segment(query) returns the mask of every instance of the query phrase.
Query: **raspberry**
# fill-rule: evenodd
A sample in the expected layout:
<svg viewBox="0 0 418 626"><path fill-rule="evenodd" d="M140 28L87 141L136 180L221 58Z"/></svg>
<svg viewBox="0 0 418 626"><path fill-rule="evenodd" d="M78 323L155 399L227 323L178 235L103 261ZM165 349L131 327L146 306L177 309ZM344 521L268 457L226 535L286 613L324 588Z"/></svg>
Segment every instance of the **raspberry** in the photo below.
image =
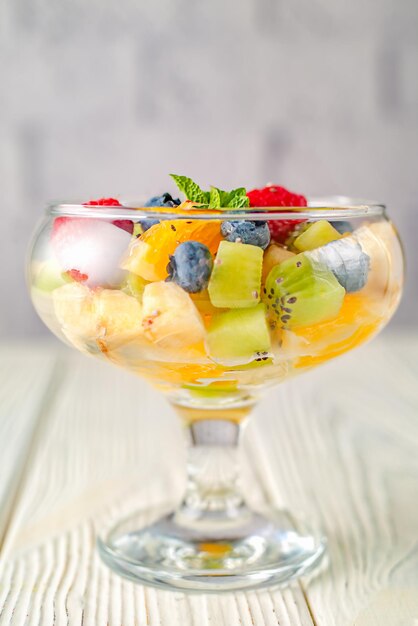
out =
<svg viewBox="0 0 418 626"><path fill-rule="evenodd" d="M268 225L270 230L271 238L275 241L279 243L284 244L289 236L295 229L297 225L304 222L306 220L269 220Z"/></svg>
<svg viewBox="0 0 418 626"><path fill-rule="evenodd" d="M79 282L83 282L88 280L88 275L80 272L79 270L75 269L71 269L66 272L74 281Z"/></svg>
<svg viewBox="0 0 418 626"><path fill-rule="evenodd" d="M270 185L260 189L255 189L247 193L250 200L250 206L257 207L303 207L307 206L307 199L302 195L295 194L282 187L275 185ZM271 236L276 242L284 244L287 238L297 225L306 220L268 220L268 225L270 230Z"/></svg>
<svg viewBox="0 0 418 626"><path fill-rule="evenodd" d="M131 234L132 234L134 229L134 225L133 221L129 220L114 220L112 223L116 226L122 229Z"/></svg>
<svg viewBox="0 0 418 626"><path fill-rule="evenodd" d="M88 202L84 203L84 206L122 206L118 200L114 198L103 198L96 200L91 200ZM134 228L134 223L130 220L114 220L112 223L118 227L126 231L132 235Z"/></svg>
<svg viewBox="0 0 418 626"><path fill-rule="evenodd" d="M121 206L120 202L117 199L113 198L101 198L97 200L91 200L83 204L86 206Z"/></svg>
<svg viewBox="0 0 418 626"><path fill-rule="evenodd" d="M302 207L307 206L307 201L305 197L291 192L282 187L274 185L270 185L262 189L255 189L247 193L247 195L250 200L250 206L257 207Z"/></svg>

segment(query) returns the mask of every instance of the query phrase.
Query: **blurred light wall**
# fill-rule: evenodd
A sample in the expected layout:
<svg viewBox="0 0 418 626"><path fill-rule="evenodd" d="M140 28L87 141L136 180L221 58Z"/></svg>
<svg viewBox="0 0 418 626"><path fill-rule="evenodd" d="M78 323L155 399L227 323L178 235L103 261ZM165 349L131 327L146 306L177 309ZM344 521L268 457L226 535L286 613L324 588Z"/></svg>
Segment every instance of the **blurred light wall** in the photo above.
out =
<svg viewBox="0 0 418 626"><path fill-rule="evenodd" d="M409 271L406 295L392 327L418 324L418 228L418 0L213 0L204 3L191 0L58 0L4 0L0 5L0 171L1 209L0 260L2 271L0 334L3 338L48 334L35 316L25 291L23 266L27 241L46 201L52 198L86 199L106 195L151 195L167 189L169 171L188 174L202 183L226 187L262 185L270 180L307 194L347 194L384 200L403 237L407 250Z"/></svg>

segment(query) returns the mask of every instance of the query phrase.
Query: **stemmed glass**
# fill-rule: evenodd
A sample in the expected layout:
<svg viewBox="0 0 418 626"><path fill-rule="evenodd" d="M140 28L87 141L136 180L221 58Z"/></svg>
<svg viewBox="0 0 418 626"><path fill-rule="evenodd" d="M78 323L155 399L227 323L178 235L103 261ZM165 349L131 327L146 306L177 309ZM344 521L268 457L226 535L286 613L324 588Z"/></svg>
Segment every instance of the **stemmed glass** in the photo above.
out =
<svg viewBox="0 0 418 626"><path fill-rule="evenodd" d="M260 587L287 582L317 567L324 553L326 541L319 531L268 505L258 511L250 508L241 487L237 455L240 433L259 396L269 387L290 378L353 348L374 336L391 319L400 299L403 277L403 256L399 240L382 204L355 201L345 197L311 200L308 207L210 211L177 207L86 206L81 204L51 204L32 240L27 278L35 309L50 330L66 343L79 350L122 367L144 377L164 393L180 419L188 441L187 486L183 499L174 511L165 506L138 511L102 534L97 541L101 557L112 569L133 580L165 588L207 592ZM271 246L266 250L237 241L226 241L220 227L225 220L259 223L294 220L297 236L285 247ZM179 245L189 241L201 243L210 251L205 288L193 292L182 287L179 257L174 273L172 257ZM186 264L181 268L186 276L190 269Z"/></svg>

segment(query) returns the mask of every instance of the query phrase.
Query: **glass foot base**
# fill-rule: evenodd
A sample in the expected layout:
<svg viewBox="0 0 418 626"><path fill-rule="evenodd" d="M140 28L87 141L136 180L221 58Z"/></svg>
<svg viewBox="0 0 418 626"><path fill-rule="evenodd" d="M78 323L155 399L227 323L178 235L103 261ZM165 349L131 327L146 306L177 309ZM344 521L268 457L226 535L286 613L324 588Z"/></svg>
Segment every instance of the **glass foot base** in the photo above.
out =
<svg viewBox="0 0 418 626"><path fill-rule="evenodd" d="M167 511L160 508L138 513L124 520L98 539L98 548L103 561L114 571L134 581L166 589L201 592L216 592L259 588L286 583L313 570L320 562L325 551L325 538L303 524L293 525L286 512L273 509L265 509L259 514L246 509L237 519L223 520L222 526L206 518L203 526L194 520L186 519L178 512L164 515Z"/></svg>

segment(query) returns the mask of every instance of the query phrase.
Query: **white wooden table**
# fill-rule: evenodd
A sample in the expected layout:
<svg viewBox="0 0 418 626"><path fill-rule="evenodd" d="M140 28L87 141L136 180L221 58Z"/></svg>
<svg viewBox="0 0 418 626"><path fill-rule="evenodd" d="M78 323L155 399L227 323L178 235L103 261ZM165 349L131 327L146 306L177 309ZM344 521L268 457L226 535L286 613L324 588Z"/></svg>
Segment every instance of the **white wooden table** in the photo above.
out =
<svg viewBox="0 0 418 626"><path fill-rule="evenodd" d="M124 372L64 349L56 344L3 346L0 353L0 541L2 547L0 573L0 625L190 626L418 626L418 338L386 334L369 345L270 392L259 406L245 434L243 476L252 501L264 499L304 512L322 525L329 538L329 565L321 574L285 589L211 596L163 592L124 581L102 565L95 551L95 533L109 516L175 492L180 496L184 478L184 451L179 426L162 398L141 381Z"/></svg>

